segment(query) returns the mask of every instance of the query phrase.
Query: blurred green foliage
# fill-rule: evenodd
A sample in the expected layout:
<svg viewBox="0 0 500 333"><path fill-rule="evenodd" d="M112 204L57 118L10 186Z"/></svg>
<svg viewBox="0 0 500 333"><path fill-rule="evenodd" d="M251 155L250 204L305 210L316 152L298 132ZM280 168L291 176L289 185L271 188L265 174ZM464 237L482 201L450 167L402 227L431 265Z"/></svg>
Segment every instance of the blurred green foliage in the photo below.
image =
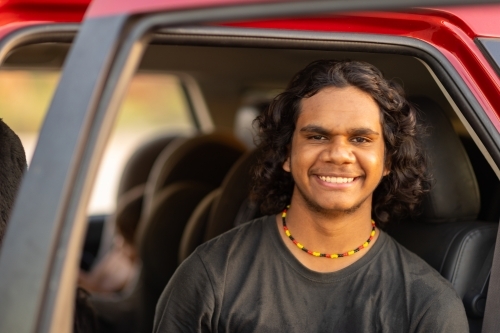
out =
<svg viewBox="0 0 500 333"><path fill-rule="evenodd" d="M187 104L178 79L174 76L154 73L138 73L132 80L115 124L115 130L124 129L165 126L172 128L180 127L184 129L190 126L191 121L187 111ZM39 132L60 76L58 71L46 71L0 70L0 117L16 132Z"/></svg>

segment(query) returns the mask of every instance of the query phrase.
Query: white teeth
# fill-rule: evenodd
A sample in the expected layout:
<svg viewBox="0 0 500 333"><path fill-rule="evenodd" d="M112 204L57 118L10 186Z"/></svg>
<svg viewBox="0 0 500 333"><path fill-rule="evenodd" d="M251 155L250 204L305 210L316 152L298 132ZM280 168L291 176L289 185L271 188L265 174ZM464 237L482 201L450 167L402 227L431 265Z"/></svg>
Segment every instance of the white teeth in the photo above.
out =
<svg viewBox="0 0 500 333"><path fill-rule="evenodd" d="M349 183L353 181L355 179L353 178L336 177L320 176L319 177L320 179L326 182L333 183Z"/></svg>

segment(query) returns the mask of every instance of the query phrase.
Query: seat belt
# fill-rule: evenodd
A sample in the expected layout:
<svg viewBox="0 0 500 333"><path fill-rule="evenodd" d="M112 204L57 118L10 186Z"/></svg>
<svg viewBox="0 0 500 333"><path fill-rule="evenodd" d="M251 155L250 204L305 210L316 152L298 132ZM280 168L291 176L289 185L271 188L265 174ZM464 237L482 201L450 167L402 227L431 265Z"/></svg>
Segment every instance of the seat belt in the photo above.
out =
<svg viewBox="0 0 500 333"><path fill-rule="evenodd" d="M482 328L482 333L496 333L500 332L500 240L500 226L497 232L497 240L495 243L495 247L487 296L486 301L485 311Z"/></svg>

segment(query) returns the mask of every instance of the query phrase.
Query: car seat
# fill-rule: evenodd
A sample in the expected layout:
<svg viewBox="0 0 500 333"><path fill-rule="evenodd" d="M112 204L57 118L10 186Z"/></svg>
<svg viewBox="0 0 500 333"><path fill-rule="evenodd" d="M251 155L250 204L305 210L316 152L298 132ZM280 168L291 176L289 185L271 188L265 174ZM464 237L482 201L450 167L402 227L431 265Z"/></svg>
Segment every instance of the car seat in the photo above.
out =
<svg viewBox="0 0 500 333"><path fill-rule="evenodd" d="M116 199L116 204L117 210L106 219L103 226L103 230L101 238L101 244L96 259L99 260L108 252L112 245L114 235L116 231L116 226L124 225L129 228L138 223L138 220L132 222L130 216L141 216L142 205L132 204L132 202L142 201L142 197L144 192L144 187L148 178L154 163L160 153L173 141L180 137L176 135L167 135L154 138L146 142L138 147L127 161L121 175L118 187ZM121 214L117 214L121 210L127 210L127 215ZM122 221L122 218L127 218L129 221ZM143 193L137 197L138 191ZM129 203L133 206L128 208ZM131 196L136 199L131 200ZM130 209L134 209L133 213Z"/></svg>
<svg viewBox="0 0 500 333"><path fill-rule="evenodd" d="M238 158L246 151L246 147L237 139L233 135L225 133L213 133L209 134L199 135L189 139L177 139L160 154L157 161L153 167L147 183L144 206L146 216L151 208L152 202L157 193L170 184L174 182L185 180L191 180L206 184L214 188L217 188L228 171Z"/></svg>
<svg viewBox="0 0 500 333"><path fill-rule="evenodd" d="M179 247L178 262L179 264L189 256L194 251L196 247L204 242L205 231L208 221L213 203L221 195L221 188L217 188L204 197L197 206L191 215L184 229Z"/></svg>
<svg viewBox="0 0 500 333"><path fill-rule="evenodd" d="M207 241L221 234L235 226L237 217L242 205L249 196L251 189L251 182L252 178L251 171L252 166L256 163L258 155L258 150L254 150L247 153L238 160L228 173L223 182L220 188L220 195L216 197L209 215L203 240ZM255 218L251 215L249 220Z"/></svg>
<svg viewBox="0 0 500 333"><path fill-rule="evenodd" d="M144 200L143 211L135 240L136 247L139 251L140 261L139 273L136 283L121 298L111 299L93 299L93 304L97 310L104 332L148 332L152 330L155 306L164 287L177 267L179 244L186 223L199 202L211 191L219 186L228 170L244 152L246 148L231 135L213 133L194 137L189 139L179 139L172 142L160 155L155 162L147 182Z"/></svg>
<svg viewBox="0 0 500 333"><path fill-rule="evenodd" d="M483 287L487 285L491 263L491 255L496 239L498 223L482 222L476 220L480 210L480 194L472 166L464 148L451 123L439 106L431 100L420 98L413 101L423 113L424 122L428 127L428 134L424 139L425 148L430 161L430 171L435 181L430 192L425 198L420 209L422 214L412 219L405 220L393 226L389 231L398 242L421 257L452 283L459 296L463 299L469 320L470 332L480 332L486 293ZM483 270L484 274L478 274Z"/></svg>
<svg viewBox="0 0 500 333"><path fill-rule="evenodd" d="M81 256L86 259L85 267L93 266L90 272L80 272L79 283L87 289L95 293L109 293L118 292L128 284L136 268L134 264L135 250L133 246L136 228L141 215L146 181L154 162L163 149L178 136L169 135L154 138L144 143L137 148L128 160L123 170L118 187L115 211L102 222L98 252L91 254L85 253Z"/></svg>
<svg viewBox="0 0 500 333"><path fill-rule="evenodd" d="M256 162L258 155L258 150L253 150L243 155L233 166L224 179L220 187L209 194L200 202L191 216L182 235L179 251L179 263L186 259L194 250L197 246L217 236L239 224L253 219L260 216L260 211L257 206L248 200L251 188L251 168Z"/></svg>
<svg viewBox="0 0 500 333"><path fill-rule="evenodd" d="M183 234L179 251L179 263L189 256L198 245L230 229L236 225L260 216L258 206L248 200L250 190L251 176L250 171L257 158L257 153L255 149L255 137L258 129L252 125L255 118L267 109L270 103L270 99L259 96L250 102L243 105L236 111L234 126L235 134L251 151L242 156L227 174L220 188L216 189L200 202L190 218Z"/></svg>

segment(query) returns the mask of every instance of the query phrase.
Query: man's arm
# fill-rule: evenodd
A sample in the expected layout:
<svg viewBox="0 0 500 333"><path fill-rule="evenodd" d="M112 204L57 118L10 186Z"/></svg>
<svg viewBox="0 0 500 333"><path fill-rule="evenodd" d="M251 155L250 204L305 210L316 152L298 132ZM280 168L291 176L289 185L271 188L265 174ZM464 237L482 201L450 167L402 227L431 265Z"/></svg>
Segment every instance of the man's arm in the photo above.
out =
<svg viewBox="0 0 500 333"><path fill-rule="evenodd" d="M468 323L464 307L462 302L453 289L447 288L438 296L434 300L430 305L421 318L416 327L413 331L416 333L431 333L435 332L450 333L469 333Z"/></svg>
<svg viewBox="0 0 500 333"><path fill-rule="evenodd" d="M215 304L214 291L203 262L198 255L194 253L182 263L176 271L167 285L160 298L157 305L153 332L157 333L186 332L212 332L212 324L213 312Z"/></svg>

